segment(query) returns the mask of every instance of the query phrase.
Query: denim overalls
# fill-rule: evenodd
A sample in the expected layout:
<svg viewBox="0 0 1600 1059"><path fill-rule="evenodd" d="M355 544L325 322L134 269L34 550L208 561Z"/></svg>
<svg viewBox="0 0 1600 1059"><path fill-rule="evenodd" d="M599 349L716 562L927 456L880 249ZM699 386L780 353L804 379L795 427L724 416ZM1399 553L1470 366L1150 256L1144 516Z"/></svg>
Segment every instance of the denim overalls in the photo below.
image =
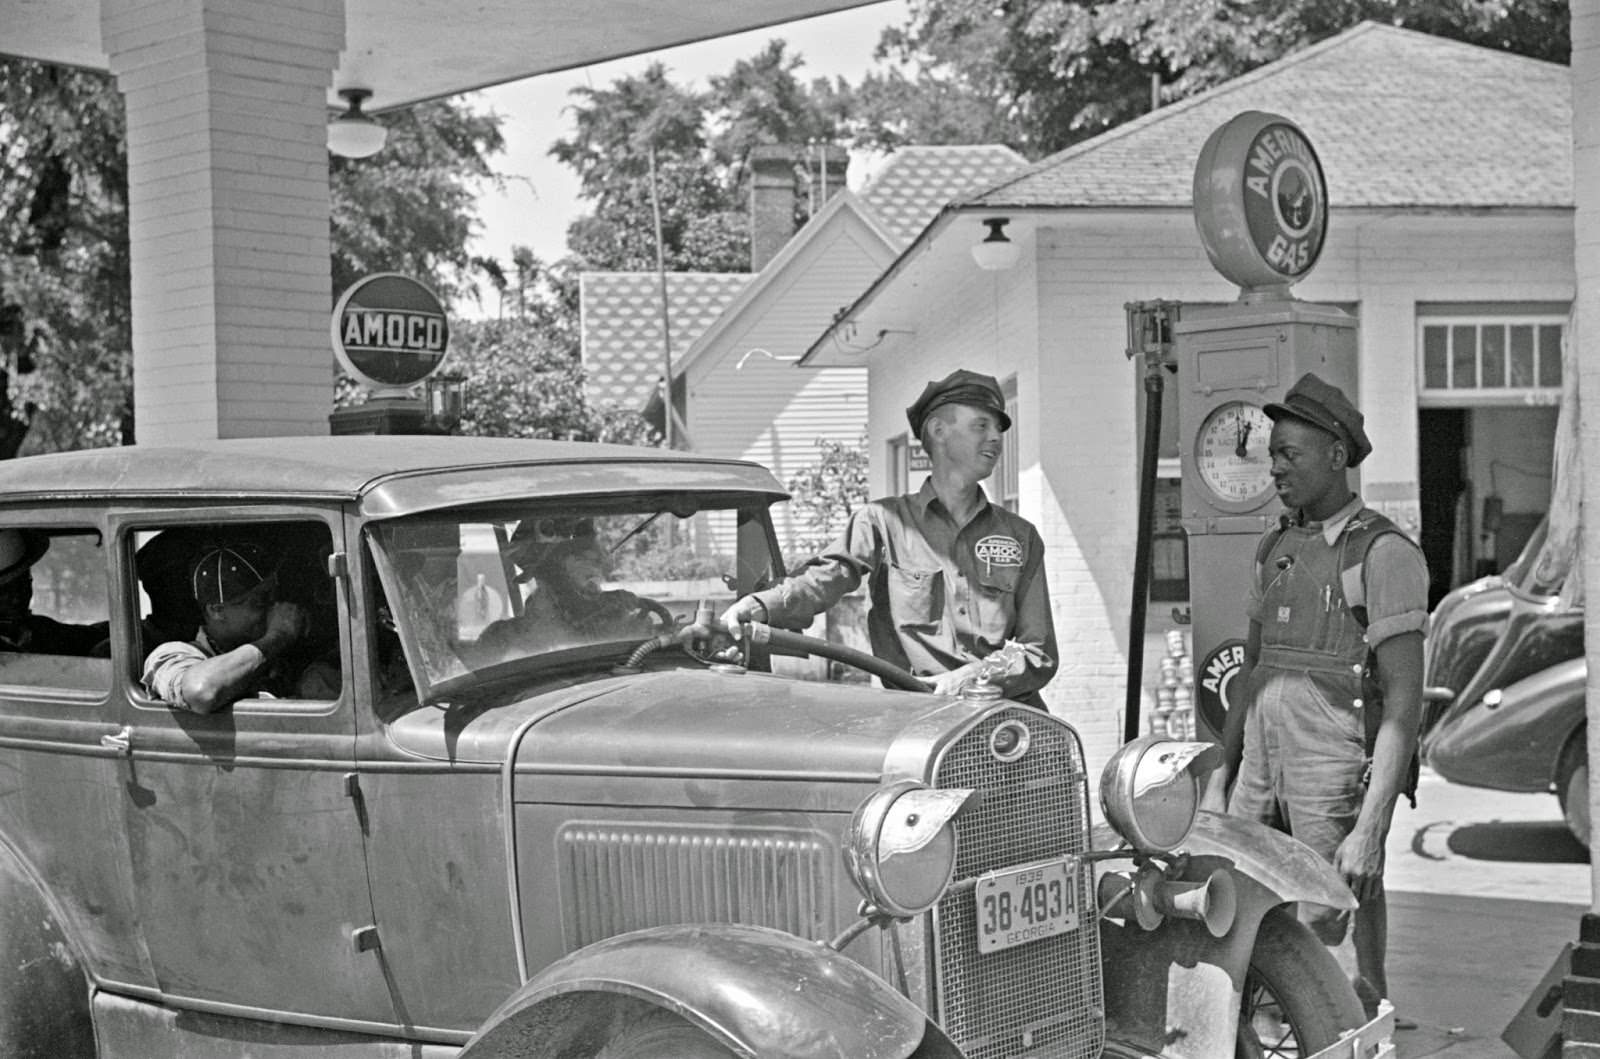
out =
<svg viewBox="0 0 1600 1059"><path fill-rule="evenodd" d="M1363 778L1366 762L1362 690L1368 647L1365 630L1348 607L1342 583L1344 529L1331 547L1325 539L1323 524L1286 527L1261 565L1260 655L1247 690L1255 702L1246 723L1243 763L1228 806L1231 813L1285 829L1330 861L1338 846L1354 827L1364 791Z"/></svg>

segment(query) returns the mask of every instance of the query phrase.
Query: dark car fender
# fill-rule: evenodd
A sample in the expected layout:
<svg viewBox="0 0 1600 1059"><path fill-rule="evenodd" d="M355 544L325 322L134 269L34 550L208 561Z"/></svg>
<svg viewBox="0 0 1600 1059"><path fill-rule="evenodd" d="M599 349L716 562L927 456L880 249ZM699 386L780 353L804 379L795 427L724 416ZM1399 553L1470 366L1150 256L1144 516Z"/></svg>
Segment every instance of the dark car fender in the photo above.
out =
<svg viewBox="0 0 1600 1059"><path fill-rule="evenodd" d="M696 924L656 927L610 938L566 956L535 976L494 1012L462 1052L461 1059L504 1059L561 1054L568 1048L597 1046L646 1008L666 1009L686 1019L738 1056L778 1056L802 1059L959 1059L960 1053L918 1007L859 964L817 942L768 928L730 924Z"/></svg>
<svg viewBox="0 0 1600 1059"><path fill-rule="evenodd" d="M96 1055L90 1004L90 986L78 946L74 943L47 892L22 859L7 845L0 841L0 1054L12 1059L59 1059Z"/></svg>
<svg viewBox="0 0 1600 1059"><path fill-rule="evenodd" d="M1554 786L1561 751L1586 721L1587 660L1581 656L1558 663L1497 690L1446 716L1429 736L1427 761L1439 775L1453 783L1510 791L1547 792Z"/></svg>
<svg viewBox="0 0 1600 1059"><path fill-rule="evenodd" d="M1182 848L1186 856L1177 878L1200 883L1219 870L1230 874L1237 903L1232 925L1221 938L1214 937L1200 921L1169 918L1149 932L1134 924L1102 920L1101 929L1108 1036L1174 1056L1233 1055L1242 990L1259 924L1270 910L1286 903L1304 901L1353 910L1355 899L1333 868L1308 847L1285 834L1251 821L1202 811Z"/></svg>

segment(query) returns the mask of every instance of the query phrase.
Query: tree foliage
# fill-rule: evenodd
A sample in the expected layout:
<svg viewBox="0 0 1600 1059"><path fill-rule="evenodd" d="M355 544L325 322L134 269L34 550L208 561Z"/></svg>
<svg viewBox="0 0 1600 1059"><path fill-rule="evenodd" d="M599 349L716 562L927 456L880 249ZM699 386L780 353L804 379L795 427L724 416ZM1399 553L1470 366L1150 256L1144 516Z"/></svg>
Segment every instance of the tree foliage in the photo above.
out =
<svg viewBox="0 0 1600 1059"><path fill-rule="evenodd" d="M738 62L702 92L672 81L664 65L654 62L643 73L619 78L608 87L574 89L574 134L553 144L550 154L575 170L589 211L570 225L567 244L578 268L600 270L644 271L657 268L655 214L660 213L662 262L668 271L746 271L750 263L746 157L755 144L841 143L841 121L848 91L821 79L805 85L798 74L803 62L776 39L753 57Z"/></svg>
<svg viewBox="0 0 1600 1059"><path fill-rule="evenodd" d="M908 24L885 31L877 54L913 72L869 75L857 93L858 113L898 118L882 125L879 142L981 142L995 136L1033 158L1054 152L1149 110L1153 83L1162 103L1186 97L1369 19L1551 61L1566 62L1570 46L1567 4L1561 0L1119 0L1098 4L1055 0L912 0ZM934 95L943 99L938 111L921 105Z"/></svg>
<svg viewBox="0 0 1600 1059"><path fill-rule="evenodd" d="M382 152L362 160L330 155L332 286L335 297L365 275L387 271L399 272L430 283L445 301L475 293L480 264L465 249L476 225L477 185L499 183L489 158L505 148L498 118L446 100L434 100L381 116L389 134Z"/></svg>
<svg viewBox="0 0 1600 1059"><path fill-rule="evenodd" d="M857 441L848 444L826 439L818 439L819 459L790 478L787 484L796 528L788 553L798 556L814 556L838 535L852 512L865 504L870 498L868 490L868 439L864 433Z"/></svg>
<svg viewBox="0 0 1600 1059"><path fill-rule="evenodd" d="M124 104L109 75L18 59L0 58L0 456L128 443L133 436L130 273ZM488 158L503 148L498 120L447 102L433 102L383 116L391 132L384 152L364 161L330 158L334 293L371 271L400 271L429 281L447 298L471 292L484 263L469 259L464 249L475 220L475 183L497 180Z"/></svg>
<svg viewBox="0 0 1600 1059"><path fill-rule="evenodd" d="M0 58L0 459L27 452L117 444L131 436L131 302L128 259L127 186L122 99L107 75L17 59Z"/></svg>
<svg viewBox="0 0 1600 1059"><path fill-rule="evenodd" d="M574 351L567 348L547 318L534 315L521 318L458 322L452 328L450 369L464 375L464 416L456 432L463 435L599 441L647 445L655 439L638 413L591 407L585 395L583 369Z"/></svg>

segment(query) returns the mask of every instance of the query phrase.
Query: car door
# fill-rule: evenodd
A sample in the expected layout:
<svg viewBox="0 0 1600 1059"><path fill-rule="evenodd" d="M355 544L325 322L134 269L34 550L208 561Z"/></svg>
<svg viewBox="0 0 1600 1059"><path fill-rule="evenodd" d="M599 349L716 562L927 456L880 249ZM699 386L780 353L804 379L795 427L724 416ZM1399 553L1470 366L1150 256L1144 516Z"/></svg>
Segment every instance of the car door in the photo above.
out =
<svg viewBox="0 0 1600 1059"><path fill-rule="evenodd" d="M133 883L149 955L161 991L174 1001L245 1007L287 1019L309 1016L391 1026L396 1020L377 957L364 944L371 919L359 811L351 796L355 732L347 587L336 571L345 546L337 508L239 507L224 509L180 509L126 514L116 524L124 583L140 587L141 643L123 674L130 755L123 807ZM214 538L249 535L278 547L306 597L340 677L334 698L246 698L209 716L191 713L154 699L138 680L143 658L159 639L174 638L197 548ZM279 594L290 589L280 571Z"/></svg>
<svg viewBox="0 0 1600 1059"><path fill-rule="evenodd" d="M149 988L154 979L139 938L122 811L121 712L115 693L111 652L111 562L101 513L91 506L0 510L0 534L29 534L28 562L14 565L11 573L31 577L30 634L5 637L0 650L0 855L7 873L20 871L45 889L67 935L102 982L110 986Z"/></svg>

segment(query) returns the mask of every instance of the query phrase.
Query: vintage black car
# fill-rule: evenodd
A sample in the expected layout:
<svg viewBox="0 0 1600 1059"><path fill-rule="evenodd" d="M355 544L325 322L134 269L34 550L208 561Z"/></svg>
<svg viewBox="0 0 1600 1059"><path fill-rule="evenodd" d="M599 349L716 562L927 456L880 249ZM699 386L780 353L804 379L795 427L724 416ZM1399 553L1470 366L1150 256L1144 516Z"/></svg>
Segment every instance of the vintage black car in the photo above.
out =
<svg viewBox="0 0 1600 1059"><path fill-rule="evenodd" d="M808 645L757 626L735 644L710 621L733 596L769 583L783 570L768 509L786 495L762 467L651 449L461 438L353 437L230 441L173 448L123 448L0 462L0 529L29 531L35 616L91 633L88 646L44 637L0 654L0 1054L10 1057L687 1057L1057 1057L1384 1054L1391 1014L1369 1022L1329 955L1287 911L1290 901L1350 905L1348 890L1301 844L1249 824L1196 813L1196 783L1211 748L1150 738L1128 745L1104 770L1097 827L1080 742L1064 720L1002 699L981 679L959 697L789 679L764 672L771 652ZM155 699L140 677L152 649L195 636L194 557L220 540L245 540L276 556L274 591L306 614L300 661L322 668L321 692L242 698L218 712L196 713Z"/></svg>
<svg viewBox="0 0 1600 1059"><path fill-rule="evenodd" d="M1426 675L1428 704L1421 743L1424 759L1441 776L1458 784L1510 791L1555 793L1569 830L1585 846L1590 840L1585 702L1587 669L1584 653L1584 607L1570 605L1552 586L1541 584L1531 568L1545 539L1543 524L1514 563L1505 570L1458 587L1444 597L1430 618Z"/></svg>

